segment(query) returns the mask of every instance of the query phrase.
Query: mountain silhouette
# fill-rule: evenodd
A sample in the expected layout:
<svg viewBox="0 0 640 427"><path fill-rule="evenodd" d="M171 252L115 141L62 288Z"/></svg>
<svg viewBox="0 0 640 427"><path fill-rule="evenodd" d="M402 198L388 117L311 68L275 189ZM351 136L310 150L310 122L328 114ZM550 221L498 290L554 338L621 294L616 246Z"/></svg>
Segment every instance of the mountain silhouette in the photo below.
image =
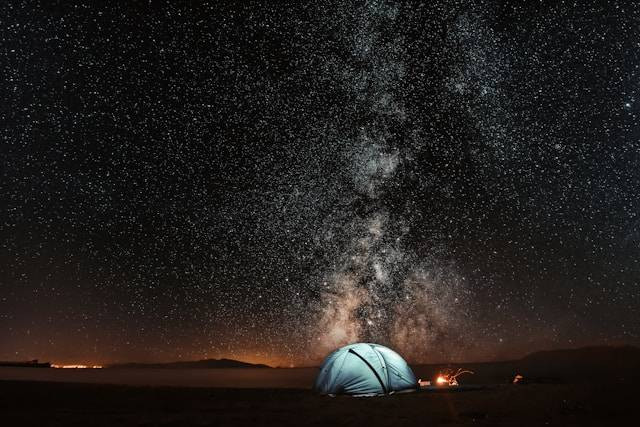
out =
<svg viewBox="0 0 640 427"><path fill-rule="evenodd" d="M231 359L221 358L223 359L206 359L195 361L182 361L162 363L121 363L108 365L107 368L145 368L168 369L203 369L238 368L270 368L270 366L263 364L254 364Z"/></svg>

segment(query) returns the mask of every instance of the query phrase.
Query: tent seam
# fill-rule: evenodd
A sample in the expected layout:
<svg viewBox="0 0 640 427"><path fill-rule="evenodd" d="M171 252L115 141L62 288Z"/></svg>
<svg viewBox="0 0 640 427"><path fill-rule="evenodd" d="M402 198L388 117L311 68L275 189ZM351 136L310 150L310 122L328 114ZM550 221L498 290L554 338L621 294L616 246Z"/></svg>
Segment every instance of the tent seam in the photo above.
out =
<svg viewBox="0 0 640 427"><path fill-rule="evenodd" d="M384 383L379 375L376 371L367 360L362 357L362 356L351 348L347 351L354 354L368 366L378 380L382 388L384 394L388 393L387 389Z"/></svg>
<svg viewBox="0 0 640 427"><path fill-rule="evenodd" d="M378 351L372 343L370 346L378 358L383 368L383 369L386 373L388 387L391 388L391 383L390 379L389 372L388 364L383 354Z"/></svg>

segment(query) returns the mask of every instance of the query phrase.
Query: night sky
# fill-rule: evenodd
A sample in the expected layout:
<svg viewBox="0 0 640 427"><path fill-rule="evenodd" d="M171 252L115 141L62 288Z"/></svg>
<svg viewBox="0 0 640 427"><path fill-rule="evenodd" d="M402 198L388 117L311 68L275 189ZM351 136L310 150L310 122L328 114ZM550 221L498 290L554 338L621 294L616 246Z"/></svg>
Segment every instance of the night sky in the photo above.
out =
<svg viewBox="0 0 640 427"><path fill-rule="evenodd" d="M112 2L1 2L0 17L0 360L38 359L65 362L163 361L226 357L285 366L317 364L331 349L348 342L367 341L389 345L412 362L505 359L537 350L599 344L640 344L640 7L633 2L545 1L459 1L407 4L381 1L224 3L134 1Z"/></svg>

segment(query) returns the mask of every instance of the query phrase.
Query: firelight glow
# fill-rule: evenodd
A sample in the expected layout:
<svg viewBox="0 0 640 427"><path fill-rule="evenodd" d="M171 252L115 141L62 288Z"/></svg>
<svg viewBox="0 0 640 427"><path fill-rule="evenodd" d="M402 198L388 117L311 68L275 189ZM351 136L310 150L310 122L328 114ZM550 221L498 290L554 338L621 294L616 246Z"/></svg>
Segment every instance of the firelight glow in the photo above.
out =
<svg viewBox="0 0 640 427"><path fill-rule="evenodd" d="M441 375L437 377L436 382L437 385L449 385L449 381L443 376Z"/></svg>

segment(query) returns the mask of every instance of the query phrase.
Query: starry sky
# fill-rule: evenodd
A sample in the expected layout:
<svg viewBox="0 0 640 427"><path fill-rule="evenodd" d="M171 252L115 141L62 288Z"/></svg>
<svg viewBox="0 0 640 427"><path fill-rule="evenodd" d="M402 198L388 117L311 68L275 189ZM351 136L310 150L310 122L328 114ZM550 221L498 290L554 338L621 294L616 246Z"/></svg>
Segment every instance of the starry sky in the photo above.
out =
<svg viewBox="0 0 640 427"><path fill-rule="evenodd" d="M640 6L624 1L430 1L421 3L325 0L316 2L52 2L13 1L0 4L0 141L0 360L40 359L61 362L165 361L225 357L284 366L317 364L329 351L348 342L367 341L390 345L412 362L506 359L538 350L597 344L640 344L640 92Z"/></svg>

